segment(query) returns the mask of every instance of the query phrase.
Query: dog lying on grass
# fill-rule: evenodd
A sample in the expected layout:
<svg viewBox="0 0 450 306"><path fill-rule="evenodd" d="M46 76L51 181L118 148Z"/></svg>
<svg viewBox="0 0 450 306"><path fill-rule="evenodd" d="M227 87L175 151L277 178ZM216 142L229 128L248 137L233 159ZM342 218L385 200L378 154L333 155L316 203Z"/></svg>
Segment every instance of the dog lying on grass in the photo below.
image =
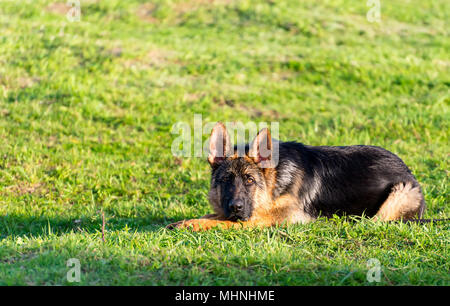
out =
<svg viewBox="0 0 450 306"><path fill-rule="evenodd" d="M166 228L190 228L196 231L210 229L214 227L231 228L269 226L285 223L304 223L313 221L320 216L347 215L367 216L379 220L410 220L422 217L426 207L421 188L415 177L401 159L394 154L380 147L360 145L352 146L310 146L295 142L280 142L271 138L269 129L262 129L251 143L245 146L245 154L240 155L236 146L232 149L226 127L221 123L217 123L211 133L208 161L212 169L209 199L215 213L204 216L198 219L185 220L170 224Z"/></svg>

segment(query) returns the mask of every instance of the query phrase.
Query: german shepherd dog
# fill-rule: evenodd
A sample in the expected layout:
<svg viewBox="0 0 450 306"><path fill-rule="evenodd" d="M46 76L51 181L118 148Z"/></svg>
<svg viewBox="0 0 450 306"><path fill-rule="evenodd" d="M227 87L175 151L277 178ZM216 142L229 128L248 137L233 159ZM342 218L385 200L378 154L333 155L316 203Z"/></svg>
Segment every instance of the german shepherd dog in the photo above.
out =
<svg viewBox="0 0 450 306"><path fill-rule="evenodd" d="M197 219L185 220L168 225L167 228L190 228L196 231L210 229L214 227L231 228L249 227L311 222L321 216L327 217L348 215L365 216L380 220L410 220L422 217L426 207L421 188L415 177L401 159L394 154L380 147L363 145L345 146L310 146L295 142L281 142L271 138L269 129L262 129L250 144L245 145L245 154L239 155L236 145L232 150L226 127L220 122L214 126L211 134L208 161L211 166L211 183L209 195L209 201L215 212ZM275 143L278 148L278 162L272 165Z"/></svg>

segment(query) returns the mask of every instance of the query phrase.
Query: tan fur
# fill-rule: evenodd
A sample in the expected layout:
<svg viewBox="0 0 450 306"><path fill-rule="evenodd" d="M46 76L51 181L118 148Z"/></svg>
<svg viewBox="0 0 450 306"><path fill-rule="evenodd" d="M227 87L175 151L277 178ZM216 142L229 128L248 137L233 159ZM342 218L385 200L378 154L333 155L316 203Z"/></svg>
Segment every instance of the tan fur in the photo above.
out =
<svg viewBox="0 0 450 306"><path fill-rule="evenodd" d="M258 199L255 199L257 204L251 218L247 221L242 221L236 222L226 220L222 215L216 214L207 215L199 219L184 220L169 225L169 228L189 228L196 231L208 230L214 228L223 228L221 229L236 228L265 227L279 224L305 223L313 220L305 214L301 213L298 207L298 201L293 195L285 195L272 202L268 195L260 192L255 195Z"/></svg>
<svg viewBox="0 0 450 306"><path fill-rule="evenodd" d="M209 195L210 202L213 208L216 213L208 215L198 219L186 220L180 221L169 225L169 228L189 228L195 231L207 230L213 228L236 228L263 227L286 223L288 224L297 223L304 223L312 221L312 218L305 213L299 207L298 199L292 194L286 194L276 199L272 199L272 192L274 188L276 177L276 169L264 168L265 188L255 193L254 198L255 207L251 218L247 221L234 222L226 220L223 214L222 208L220 206L220 198L221 192L220 187L211 188ZM302 180L298 179L293 187L294 194L299 190Z"/></svg>
<svg viewBox="0 0 450 306"><path fill-rule="evenodd" d="M183 220L175 223L170 224L167 228L171 229L176 228L188 228L194 231L198 231L207 230L214 228L225 228L223 229L232 228L236 228L243 227L240 222L235 222L224 220L219 219L218 215L207 215L202 218L198 219Z"/></svg>
<svg viewBox="0 0 450 306"><path fill-rule="evenodd" d="M273 192L276 186L277 174L277 172L275 168L264 168L263 170L263 174L265 178L267 188L267 192L272 199Z"/></svg>
<svg viewBox="0 0 450 306"><path fill-rule="evenodd" d="M272 169L267 168L265 173L266 181L268 184L267 191L270 196L266 197L265 205L260 205L255 207L255 211L253 213L252 219L264 219L266 223L274 224L289 223L306 223L313 220L310 216L303 212L302 203L299 203L299 199L296 195L299 191L302 184L302 180L299 176L295 181L292 191L276 199L272 199L271 195L275 184L276 176L276 170L270 171ZM255 199L257 203L262 201Z"/></svg>
<svg viewBox="0 0 450 306"><path fill-rule="evenodd" d="M266 186L265 186L264 190L259 190L255 192L253 201L254 205L253 211L250 220L253 224L259 223L273 225L274 216L270 214L272 213L273 203L271 195L267 187L267 182L265 182Z"/></svg>
<svg viewBox="0 0 450 306"><path fill-rule="evenodd" d="M302 223L306 223L312 220L310 216L304 213L302 208L301 208L297 197L291 194L287 194L282 196L275 200L270 209L269 213L272 218L274 224L289 223L287 224Z"/></svg>
<svg viewBox="0 0 450 306"><path fill-rule="evenodd" d="M294 196L295 192L284 195L274 200L271 195L273 180L275 176L275 172L266 172L266 186L265 191L256 192L254 201L255 205L252 217L247 221L243 221L237 222L226 220L220 206L220 188L211 189L209 195L211 204L216 213L207 215L199 219L185 220L170 224L168 228L189 228L195 231L200 231L215 228L221 228L225 229L232 228L265 227L285 223L289 224L298 223L306 223L314 220L299 207L302 203L298 204L298 199ZM425 207L420 187L413 187L411 183L400 183L394 187L386 200L381 206L374 219L386 221L399 220L410 220L422 217ZM292 190L298 191L301 185L301 179L298 179Z"/></svg>
<svg viewBox="0 0 450 306"><path fill-rule="evenodd" d="M421 191L419 186L413 187L411 183L405 183L407 184L401 183L395 185L385 202L381 206L374 219L386 221L399 220L409 220L417 218L421 218L425 209L425 205Z"/></svg>

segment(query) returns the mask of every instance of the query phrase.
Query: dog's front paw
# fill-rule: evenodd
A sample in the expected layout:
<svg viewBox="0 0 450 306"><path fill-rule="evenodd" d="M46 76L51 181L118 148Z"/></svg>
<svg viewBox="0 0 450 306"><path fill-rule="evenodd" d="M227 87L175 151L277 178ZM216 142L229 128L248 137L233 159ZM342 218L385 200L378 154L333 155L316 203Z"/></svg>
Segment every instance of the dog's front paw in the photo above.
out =
<svg viewBox="0 0 450 306"><path fill-rule="evenodd" d="M182 221L175 222L170 224L166 226L166 229L173 230L179 228L183 228L183 223L187 220L180 220Z"/></svg>
<svg viewBox="0 0 450 306"><path fill-rule="evenodd" d="M166 228L171 230L176 229L180 229L184 228L194 230L192 231L197 231L208 230L212 228L217 227L223 226L222 222L216 220L200 219L192 219L190 220L184 220L173 223L166 226Z"/></svg>
<svg viewBox="0 0 450 306"><path fill-rule="evenodd" d="M183 220L167 225L166 228L172 230L177 229L181 229L185 228L194 230L195 231L201 230L204 226L199 225L203 223L202 220L198 219L192 219L190 220Z"/></svg>

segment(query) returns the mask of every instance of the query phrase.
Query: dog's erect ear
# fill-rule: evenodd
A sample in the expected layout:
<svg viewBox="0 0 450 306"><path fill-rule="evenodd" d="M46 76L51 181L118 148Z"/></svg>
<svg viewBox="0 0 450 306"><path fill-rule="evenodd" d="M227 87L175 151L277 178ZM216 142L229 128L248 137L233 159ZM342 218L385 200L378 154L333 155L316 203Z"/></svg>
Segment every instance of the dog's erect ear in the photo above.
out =
<svg viewBox="0 0 450 306"><path fill-rule="evenodd" d="M272 144L272 140L270 132L267 128L263 128L258 134L255 138L250 146L249 155L256 163L265 168L270 166L273 150Z"/></svg>
<svg viewBox="0 0 450 306"><path fill-rule="evenodd" d="M216 165L226 159L226 157L230 154L231 150L231 146L230 139L224 124L219 121L212 130L210 139L209 148L208 162L209 162L211 166Z"/></svg>

